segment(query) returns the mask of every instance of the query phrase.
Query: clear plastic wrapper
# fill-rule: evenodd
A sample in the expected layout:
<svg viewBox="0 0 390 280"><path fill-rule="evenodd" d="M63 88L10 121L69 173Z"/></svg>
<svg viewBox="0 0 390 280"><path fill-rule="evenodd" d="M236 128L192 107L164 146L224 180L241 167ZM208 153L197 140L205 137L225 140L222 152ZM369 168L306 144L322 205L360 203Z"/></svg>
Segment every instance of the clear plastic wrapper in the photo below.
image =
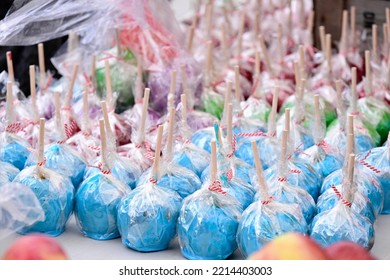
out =
<svg viewBox="0 0 390 280"><path fill-rule="evenodd" d="M390 108L387 104L372 96L367 97L359 99L357 104L360 112L362 113L362 117L363 123L367 126L372 126L381 137L381 144L387 139L388 132L390 129ZM375 144L378 145L377 141Z"/></svg>
<svg viewBox="0 0 390 280"><path fill-rule="evenodd" d="M223 192L209 190L210 182L206 182L203 187L184 200L180 213L178 221L178 236L179 242L183 256L192 260L222 260L228 258L237 249L236 234L242 210L237 200Z"/></svg>
<svg viewBox="0 0 390 280"><path fill-rule="evenodd" d="M349 207L344 204L340 201L335 207L330 210L318 214L313 220L310 230L310 236L322 246L327 247L339 241L350 241L356 243L369 250L373 247L375 238L373 225L369 219L355 212Z"/></svg>
<svg viewBox="0 0 390 280"><path fill-rule="evenodd" d="M369 172L376 177L379 181L381 185L382 191L383 189L384 201L383 208L381 212L383 214L390 214L390 145L388 141L386 146L385 146L372 149L371 151L357 160L363 165L368 168L367 172Z"/></svg>
<svg viewBox="0 0 390 280"><path fill-rule="evenodd" d="M356 191L367 197L370 201L372 205L374 210L375 216L378 216L381 212L383 208L384 198L384 194L381 186L379 181L366 167L362 165L358 162L356 165L354 175L354 184ZM334 185L335 186L340 185L342 182L344 172L342 168L332 173L324 179L321 188L321 194L323 193Z"/></svg>
<svg viewBox="0 0 390 280"><path fill-rule="evenodd" d="M209 166L210 158L210 154L198 147L191 143L184 143L181 145L177 145L177 149L174 153L173 161L182 166L193 171L199 178L203 171Z"/></svg>
<svg viewBox="0 0 390 280"><path fill-rule="evenodd" d="M131 190L131 188L121 182L112 175L111 175L109 171L102 169L102 171L84 180L77 191L75 199L75 216L78 227L82 234L90 238L98 240L105 240L117 238L120 236L117 223L118 211L118 206L122 198L126 196Z"/></svg>
<svg viewBox="0 0 390 280"><path fill-rule="evenodd" d="M164 250L168 248L171 242L176 235L177 220L179 215L182 199L177 193L147 181L147 183L138 187L123 198L118 207L118 228L124 245L134 250L145 252Z"/></svg>
<svg viewBox="0 0 390 280"><path fill-rule="evenodd" d="M70 178L76 190L80 184L83 180L84 175L86 167L86 164L76 152L71 149L68 145L64 144L53 144L46 148L44 155L46 159L45 167L59 173ZM28 167L36 164L36 159L34 154L32 153L30 157L27 160L25 166Z"/></svg>
<svg viewBox="0 0 390 280"><path fill-rule="evenodd" d="M53 236L57 236L64 232L67 223L73 211L75 190L70 180L66 177L47 168L43 167L32 166L24 169L20 172L13 182L23 184L32 190L36 196L44 212L44 220L23 228L18 232L23 234L34 233L44 233Z"/></svg>
<svg viewBox="0 0 390 280"><path fill-rule="evenodd" d="M12 164L5 162L0 162L0 174L5 176L6 177L8 181L12 182L19 172L19 169L12 165Z"/></svg>
<svg viewBox="0 0 390 280"><path fill-rule="evenodd" d="M27 186L17 183L8 183L0 185L0 240L11 234L33 225L38 222L41 222L45 220L45 213L40 202L37 198L35 193Z"/></svg>
<svg viewBox="0 0 390 280"><path fill-rule="evenodd" d="M255 98L254 96L250 96L246 101L242 102L241 101L241 106L243 117L254 120L258 121L264 127L267 122L268 124L268 117L270 113L271 109L269 104L265 101L263 99Z"/></svg>
<svg viewBox="0 0 390 280"><path fill-rule="evenodd" d="M359 192L355 192L353 193L351 210L366 217L370 220L372 224L374 224L376 217L372 204L368 198ZM317 203L317 208L318 214L332 209L338 204L339 198L333 188L329 188L324 193L319 196ZM339 189L341 188L341 185L337 185L336 188Z"/></svg>
<svg viewBox="0 0 390 280"><path fill-rule="evenodd" d="M138 163L128 158L122 157L115 153L111 153L108 157L107 161L107 165L111 172L114 177L122 183L133 189L136 187L136 183L142 173L141 167L136 164ZM99 167L99 163L100 159L96 163L96 160L93 165L87 168L83 179L87 179L101 172L98 167Z"/></svg>
<svg viewBox="0 0 390 280"><path fill-rule="evenodd" d="M311 165L306 162L295 157L291 157L293 158L287 160L286 165L287 170L286 177L287 183L300 188L304 190L310 194L315 202L320 194L322 180L319 175L316 171ZM279 170L280 168L278 164L275 164L269 168L265 172L265 176L269 183L271 189L273 185L279 185L278 180L280 176Z"/></svg>
<svg viewBox="0 0 390 280"><path fill-rule="evenodd" d="M343 163L342 159L342 155L337 153L337 149L333 149L324 139L326 132L326 127L325 120L319 105L319 96L315 96L315 102L316 106L314 119L311 125L313 129L313 138L316 144L302 152L299 156L302 160L307 161L317 172L322 178L327 176L334 171L342 167Z"/></svg>
<svg viewBox="0 0 390 280"><path fill-rule="evenodd" d="M216 117L208 113L200 111L192 110L188 112L187 121L189 127L195 132L199 130L204 129L208 127L210 127L217 121Z"/></svg>
<svg viewBox="0 0 390 280"><path fill-rule="evenodd" d="M119 114L123 112L134 104L134 94L133 90L134 86L137 67L131 63L135 62L135 56L128 49L126 54L118 56L117 51L117 47L103 52L100 56L97 57L96 74L97 92L101 97L106 90L105 61L109 62L110 73L112 85L112 90L117 93L115 112Z"/></svg>
<svg viewBox="0 0 390 280"><path fill-rule="evenodd" d="M298 232L304 234L308 234L308 225L302 214L302 210L298 204L285 204L274 201L269 202L268 204L261 201L256 201L247 208L243 213L237 231L237 243L240 251L245 258L262 249L263 246L278 236L288 232Z"/></svg>
<svg viewBox="0 0 390 280"><path fill-rule="evenodd" d="M201 187L201 182L198 176L191 170L181 166L173 161L168 162L164 161L160 168L159 173L159 178L157 181L158 186L162 188L177 192L182 198L184 198L193 193ZM152 169L148 169L147 171L143 173L137 182L137 187L143 185L148 181L151 176Z"/></svg>
<svg viewBox="0 0 390 280"><path fill-rule="evenodd" d="M100 149L99 144L99 140L92 136L92 134L86 131L82 131L78 133L77 133L68 139L66 140L66 144L78 153L83 160L84 162L89 164L93 162L98 157Z"/></svg>
<svg viewBox="0 0 390 280"><path fill-rule="evenodd" d="M202 105L203 110L219 119L221 119L223 113L224 103L224 99L225 99L223 95L217 92L212 89L208 88L209 89L204 89L204 90L201 97Z"/></svg>
<svg viewBox="0 0 390 280"><path fill-rule="evenodd" d="M29 145L23 139L14 134L14 131L21 129L21 123L15 123L7 126L6 131L2 133L1 137L0 152L0 161L7 162L15 166L21 171L24 167L25 163L30 154Z"/></svg>
<svg viewBox="0 0 390 280"><path fill-rule="evenodd" d="M209 127L197 131L193 134L191 138L191 142L200 148L208 152L209 153L211 153L211 140L214 139L215 139L215 134L214 129L213 127Z"/></svg>

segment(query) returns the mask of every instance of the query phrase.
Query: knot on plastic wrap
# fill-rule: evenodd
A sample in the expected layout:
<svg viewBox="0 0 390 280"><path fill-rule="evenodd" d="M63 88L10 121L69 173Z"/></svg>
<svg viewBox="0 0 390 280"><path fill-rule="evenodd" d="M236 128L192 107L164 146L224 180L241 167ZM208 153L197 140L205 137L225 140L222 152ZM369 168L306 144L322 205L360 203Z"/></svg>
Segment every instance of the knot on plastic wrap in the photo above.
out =
<svg viewBox="0 0 390 280"><path fill-rule="evenodd" d="M100 162L96 165L98 166L90 165L89 166L89 167L96 168L100 170L102 174L107 175L111 174L111 171L108 169L104 168L104 166L102 162Z"/></svg>
<svg viewBox="0 0 390 280"><path fill-rule="evenodd" d="M226 192L222 189L222 185L220 181L217 179L216 179L211 183L213 184L210 184L208 188L210 191L217 192L223 195L226 195Z"/></svg>
<svg viewBox="0 0 390 280"><path fill-rule="evenodd" d="M50 74L49 75L46 82L42 87L41 89L42 91L46 91L51 85L53 81L53 76L54 75Z"/></svg>
<svg viewBox="0 0 390 280"><path fill-rule="evenodd" d="M332 188L336 195L340 200L343 204L349 207L353 206L352 205L352 203L344 199L342 195L336 187L335 185L332 185Z"/></svg>
<svg viewBox="0 0 390 280"><path fill-rule="evenodd" d="M135 146L138 150L139 149L143 147L145 148L145 152L144 154L145 158L149 159L153 161L154 161L155 157L154 156L153 150L151 148L150 144L148 142L144 141L140 143Z"/></svg>
<svg viewBox="0 0 390 280"><path fill-rule="evenodd" d="M41 167L45 166L46 163L46 159L45 156L41 162L37 162L37 166Z"/></svg>
<svg viewBox="0 0 390 280"><path fill-rule="evenodd" d="M285 177L278 177L277 181L278 179L278 182L287 182L287 178Z"/></svg>
<svg viewBox="0 0 390 280"><path fill-rule="evenodd" d="M93 84L91 79L86 72L83 72L82 74L84 79L85 79L87 87L88 87L88 92L90 93L94 93L95 91Z"/></svg>
<svg viewBox="0 0 390 280"><path fill-rule="evenodd" d="M158 184L157 183L157 181L154 177L150 177L152 178L149 178L149 182L153 184L154 185Z"/></svg>
<svg viewBox="0 0 390 280"><path fill-rule="evenodd" d="M272 196L268 197L266 200L262 200L261 203L263 205L267 205L271 203L275 198L274 196Z"/></svg>
<svg viewBox="0 0 390 280"><path fill-rule="evenodd" d="M332 147L324 140L320 141L317 145L317 146L322 148L326 154L329 154L332 149Z"/></svg>
<svg viewBox="0 0 390 280"><path fill-rule="evenodd" d="M7 133L16 134L22 131L24 131L24 126L20 123L22 122L16 122L8 124L5 130Z"/></svg>

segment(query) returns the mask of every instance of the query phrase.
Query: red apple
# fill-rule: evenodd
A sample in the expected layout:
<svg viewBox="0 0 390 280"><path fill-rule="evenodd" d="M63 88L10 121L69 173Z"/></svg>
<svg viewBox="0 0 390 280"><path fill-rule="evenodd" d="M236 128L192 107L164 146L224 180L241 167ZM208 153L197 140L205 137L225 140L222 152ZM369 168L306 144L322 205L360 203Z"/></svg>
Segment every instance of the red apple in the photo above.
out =
<svg viewBox="0 0 390 280"><path fill-rule="evenodd" d="M68 258L66 254L61 246L55 238L49 236L43 235L33 234L24 236L15 241L8 249L5 253L3 257L4 260L67 260Z"/></svg>
<svg viewBox="0 0 390 280"><path fill-rule="evenodd" d="M270 242L265 246L257 252L248 257L253 260L324 260L329 259L326 253L324 248L323 248L308 236L298 233L287 233L276 238Z"/></svg>
<svg viewBox="0 0 390 280"><path fill-rule="evenodd" d="M375 260L376 258L366 249L360 245L352 242L346 241L340 241L330 246L325 249L330 258L334 260Z"/></svg>

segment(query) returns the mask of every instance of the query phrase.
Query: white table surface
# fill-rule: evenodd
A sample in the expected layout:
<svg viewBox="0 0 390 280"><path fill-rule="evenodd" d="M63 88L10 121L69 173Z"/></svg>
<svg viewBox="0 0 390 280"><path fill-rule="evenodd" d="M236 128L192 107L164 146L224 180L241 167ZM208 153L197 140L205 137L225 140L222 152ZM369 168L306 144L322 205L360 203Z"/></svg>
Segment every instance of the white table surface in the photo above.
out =
<svg viewBox="0 0 390 280"><path fill-rule="evenodd" d="M66 231L58 237L56 237L67 253L70 259L75 260L157 260L161 259L168 260L179 260L184 258L181 254L178 242L174 240L168 250L150 253L142 253L131 250L124 246L119 238L117 239L105 241L98 241L82 236L76 225L73 216L69 222ZM383 215L378 217L375 224L375 243L372 252L378 259L386 260L390 260L390 215ZM21 237L17 233L0 241L0 257L13 241ZM231 259L242 259L241 255L237 250L231 257Z"/></svg>

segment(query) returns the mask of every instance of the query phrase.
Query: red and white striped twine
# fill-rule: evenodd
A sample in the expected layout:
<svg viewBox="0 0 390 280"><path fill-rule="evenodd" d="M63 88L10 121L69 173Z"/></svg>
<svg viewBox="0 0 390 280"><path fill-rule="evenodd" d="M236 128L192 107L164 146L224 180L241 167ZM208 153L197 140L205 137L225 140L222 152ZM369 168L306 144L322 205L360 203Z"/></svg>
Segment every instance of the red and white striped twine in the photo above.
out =
<svg viewBox="0 0 390 280"><path fill-rule="evenodd" d="M287 180L287 178L285 177L278 177L278 182L286 182Z"/></svg>
<svg viewBox="0 0 390 280"><path fill-rule="evenodd" d="M88 166L90 167L99 169L102 173L102 174L107 175L111 174L111 171L108 169L104 169L103 167L103 163L101 162L99 162L97 166L91 165Z"/></svg>
<svg viewBox="0 0 390 280"><path fill-rule="evenodd" d="M318 147L322 147L325 153L325 154L329 154L332 149L332 147L324 140L323 140L317 144Z"/></svg>
<svg viewBox="0 0 390 280"><path fill-rule="evenodd" d="M271 203L274 199L276 197L272 196L269 196L267 200L262 200L261 203L263 205L267 205Z"/></svg>
<svg viewBox="0 0 390 280"><path fill-rule="evenodd" d="M212 182L212 183L208 188L210 191L217 192L223 195L226 195L226 192L222 189L222 185L220 181L217 179Z"/></svg>
<svg viewBox="0 0 390 280"><path fill-rule="evenodd" d="M7 133L16 134L22 131L24 131L24 127L25 128L21 123L22 122L13 122L15 123L8 124L5 130Z"/></svg>
<svg viewBox="0 0 390 280"><path fill-rule="evenodd" d="M346 200L342 197L342 195L336 187L335 185L332 185L332 188L336 195L341 201L343 204L349 207L351 207L352 203Z"/></svg>
<svg viewBox="0 0 390 280"><path fill-rule="evenodd" d="M149 177L149 182L153 184L154 185L158 184L157 183L157 180L155 178L151 177L150 179Z"/></svg>
<svg viewBox="0 0 390 280"><path fill-rule="evenodd" d="M39 162L37 162L37 166L41 167L45 166L46 162L46 158L44 158L43 161Z"/></svg>
<svg viewBox="0 0 390 280"><path fill-rule="evenodd" d="M359 160L359 164L360 163L364 166L371 170L372 171L377 174L381 173L381 171L372 165L368 163L364 160Z"/></svg>

